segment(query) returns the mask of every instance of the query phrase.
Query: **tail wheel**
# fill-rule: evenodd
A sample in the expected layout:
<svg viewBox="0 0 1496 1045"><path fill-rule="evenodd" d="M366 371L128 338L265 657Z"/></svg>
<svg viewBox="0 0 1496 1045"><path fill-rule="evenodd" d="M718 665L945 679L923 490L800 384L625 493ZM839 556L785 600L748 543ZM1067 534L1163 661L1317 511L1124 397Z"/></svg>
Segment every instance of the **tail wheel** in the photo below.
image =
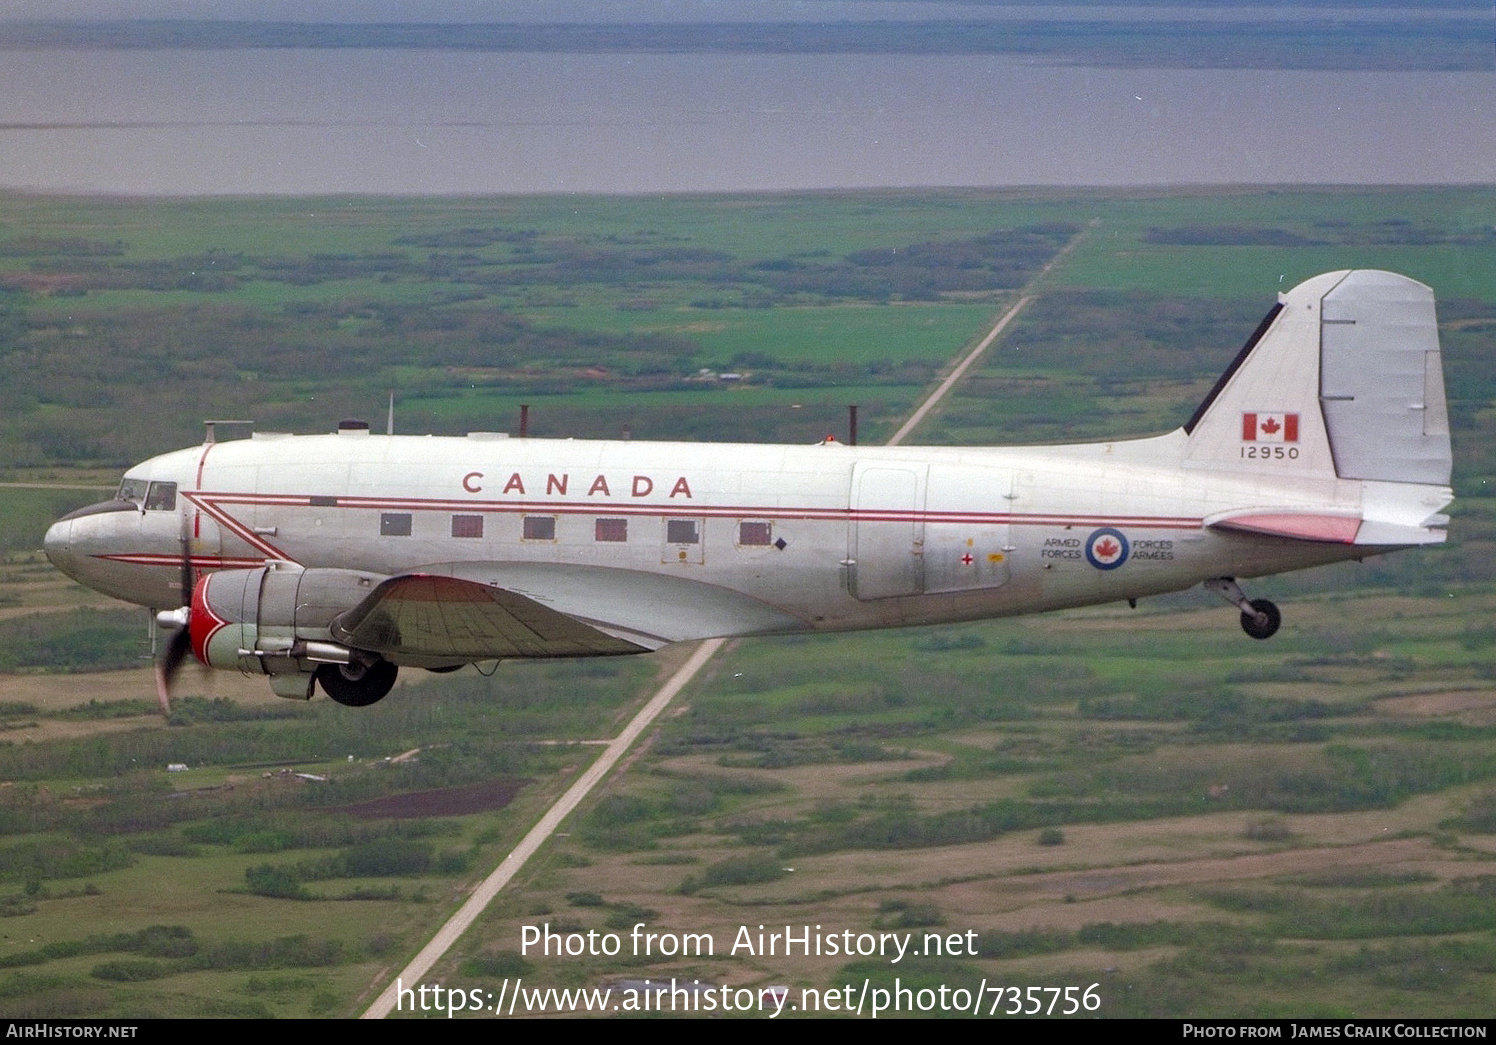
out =
<svg viewBox="0 0 1496 1045"><path fill-rule="evenodd" d="M399 673L396 665L379 658L360 670L360 665L323 664L317 668L315 676L322 688L332 700L345 706L362 707L376 703L389 693Z"/></svg>
<svg viewBox="0 0 1496 1045"><path fill-rule="evenodd" d="M1257 599L1250 602L1253 612L1243 611L1241 615L1241 626L1246 633L1254 639L1265 640L1276 633L1281 623L1281 614L1278 608L1271 600Z"/></svg>

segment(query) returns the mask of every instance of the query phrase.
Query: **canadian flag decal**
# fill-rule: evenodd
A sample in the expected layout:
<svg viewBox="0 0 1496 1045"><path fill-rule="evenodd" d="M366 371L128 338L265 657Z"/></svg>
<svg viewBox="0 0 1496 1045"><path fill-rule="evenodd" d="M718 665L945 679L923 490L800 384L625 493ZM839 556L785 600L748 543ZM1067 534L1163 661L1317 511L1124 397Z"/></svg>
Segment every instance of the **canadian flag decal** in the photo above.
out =
<svg viewBox="0 0 1496 1045"><path fill-rule="evenodd" d="M1242 418L1242 441L1287 443L1299 441L1299 413L1243 413Z"/></svg>

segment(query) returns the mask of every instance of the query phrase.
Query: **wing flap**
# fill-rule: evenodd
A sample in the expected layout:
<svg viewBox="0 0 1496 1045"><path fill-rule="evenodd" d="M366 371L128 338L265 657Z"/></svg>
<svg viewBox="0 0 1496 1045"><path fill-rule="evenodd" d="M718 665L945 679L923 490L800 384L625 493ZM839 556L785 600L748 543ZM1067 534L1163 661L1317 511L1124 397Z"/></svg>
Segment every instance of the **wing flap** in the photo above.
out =
<svg viewBox="0 0 1496 1045"><path fill-rule="evenodd" d="M419 573L401 575L382 582L360 604L331 621L333 637L352 647L376 652L393 660L419 659L444 661L591 656L641 653L653 648L616 637L517 593L457 577Z"/></svg>

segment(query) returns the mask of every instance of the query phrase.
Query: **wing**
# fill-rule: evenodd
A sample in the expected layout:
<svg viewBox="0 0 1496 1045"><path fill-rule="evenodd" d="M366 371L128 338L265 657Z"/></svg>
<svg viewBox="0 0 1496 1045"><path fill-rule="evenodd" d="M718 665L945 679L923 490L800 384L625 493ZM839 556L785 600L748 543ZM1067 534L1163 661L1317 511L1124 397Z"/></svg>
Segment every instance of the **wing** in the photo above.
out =
<svg viewBox="0 0 1496 1045"><path fill-rule="evenodd" d="M330 622L333 637L350 646L375 652L398 663L454 663L489 659L594 656L648 652L671 642L725 635L760 634L804 630L803 621L738 592L686 579L600 567L501 563L436 564L382 581L361 603Z"/></svg>
<svg viewBox="0 0 1496 1045"><path fill-rule="evenodd" d="M361 604L331 622L332 635L349 646L377 652L391 660L425 659L459 661L528 657L569 657L647 652L647 648L606 634L518 594L450 576L407 574L385 580Z"/></svg>

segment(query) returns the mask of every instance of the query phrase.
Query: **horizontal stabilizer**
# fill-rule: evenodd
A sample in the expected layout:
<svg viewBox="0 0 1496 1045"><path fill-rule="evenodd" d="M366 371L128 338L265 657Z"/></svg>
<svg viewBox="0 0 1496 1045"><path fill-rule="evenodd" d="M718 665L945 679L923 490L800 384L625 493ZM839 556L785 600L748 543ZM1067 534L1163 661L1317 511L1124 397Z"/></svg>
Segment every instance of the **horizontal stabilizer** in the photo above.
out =
<svg viewBox="0 0 1496 1045"><path fill-rule="evenodd" d="M1402 547L1440 543L1446 540L1447 515L1427 513L1429 503L1441 506L1447 498L1438 497L1415 501L1406 496L1400 498L1383 496L1374 498L1361 510L1257 508L1231 511L1207 518L1204 523L1209 528L1312 542L1387 547Z"/></svg>
<svg viewBox="0 0 1496 1045"><path fill-rule="evenodd" d="M1214 528L1318 542L1354 544L1362 522L1359 512L1338 513L1321 510L1300 512L1269 509L1230 513L1206 520L1206 525Z"/></svg>
<svg viewBox="0 0 1496 1045"><path fill-rule="evenodd" d="M1408 547L1420 545L1443 543L1447 540L1447 532L1441 528L1448 521L1446 516L1440 516L1428 525L1418 526L1386 521L1368 520L1362 524L1355 543L1359 545L1387 547Z"/></svg>

